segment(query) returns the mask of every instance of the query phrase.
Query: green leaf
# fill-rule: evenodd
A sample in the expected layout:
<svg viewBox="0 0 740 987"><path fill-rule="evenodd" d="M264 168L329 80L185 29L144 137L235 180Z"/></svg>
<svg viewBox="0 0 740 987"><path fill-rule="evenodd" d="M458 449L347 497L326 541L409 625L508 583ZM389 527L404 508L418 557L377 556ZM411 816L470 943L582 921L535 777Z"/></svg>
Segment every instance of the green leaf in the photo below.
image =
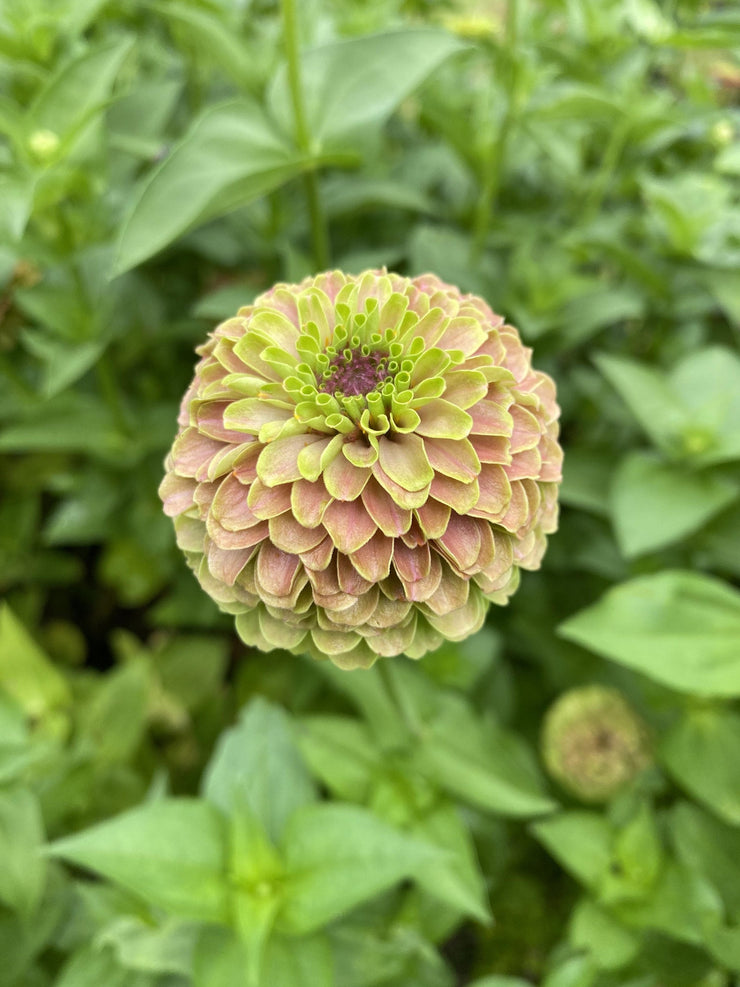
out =
<svg viewBox="0 0 740 987"><path fill-rule="evenodd" d="M226 837L224 821L217 809L207 803L184 799L168 799L143 805L82 832L56 841L50 845L49 852L104 876L178 918L224 923L228 919L226 867Z"/></svg>
<svg viewBox="0 0 740 987"><path fill-rule="evenodd" d="M104 928L95 941L98 946L110 946L114 950L120 965L126 969L147 973L175 973L188 977L191 971L193 947L197 933L197 925L167 920L160 926L156 927L133 916L126 915L118 918Z"/></svg>
<svg viewBox="0 0 740 987"><path fill-rule="evenodd" d="M412 877L428 864L443 856L443 852L427 844L401 834L366 810L342 804L305 806L292 816L286 828L283 840L283 851L286 868L285 903L279 919L280 927L293 934L307 934L407 878Z"/></svg>
<svg viewBox="0 0 740 987"><path fill-rule="evenodd" d="M556 805L545 793L534 761L522 739L492 723L481 725L468 703L450 694L437 710L424 737L424 741L416 748L416 761L422 771L453 795L487 811L515 817L527 817L552 811Z"/></svg>
<svg viewBox="0 0 740 987"><path fill-rule="evenodd" d="M73 954L63 968L55 983L55 987L99 987L103 984L107 987L150 987L151 983L148 978L138 976L121 968L116 960L113 950L99 948L95 946L88 946Z"/></svg>
<svg viewBox="0 0 740 987"><path fill-rule="evenodd" d="M722 822L696 806L685 802L677 804L669 813L669 824L678 857L685 865L708 880L716 887L725 903L730 919L735 922L740 922L740 829Z"/></svg>
<svg viewBox="0 0 740 987"><path fill-rule="evenodd" d="M315 146L319 148L361 130L378 125L390 116L402 100L415 89L447 58L465 47L456 37L436 29L418 27L333 42L302 52L301 74L308 127ZM268 100L274 113L290 133L294 129L286 69L281 69L269 89Z"/></svg>
<svg viewBox="0 0 740 987"><path fill-rule="evenodd" d="M374 775L381 765L381 755L368 728L356 719L344 716L315 715L301 719L298 740L301 751L314 775L320 779L337 797L354 802L364 802L368 797Z"/></svg>
<svg viewBox="0 0 740 987"><path fill-rule="evenodd" d="M247 805L260 821L274 844L279 842L287 821L295 810L316 798L315 790L295 744L287 714L280 708L259 697L252 700L242 713L238 725L223 734L204 776L203 795L226 813Z"/></svg>
<svg viewBox="0 0 740 987"><path fill-rule="evenodd" d="M557 861L580 882L593 891L598 891L611 862L614 831L607 820L595 812L583 811L572 811L554 816L531 825L531 831Z"/></svg>
<svg viewBox="0 0 740 987"><path fill-rule="evenodd" d="M173 23L197 48L199 55L208 54L214 65L239 87L246 90L254 89L256 82L253 54L236 25L228 25L212 11L172 0L165 3L152 4L158 14Z"/></svg>
<svg viewBox="0 0 740 987"><path fill-rule="evenodd" d="M106 764L124 763L132 756L144 735L146 725L151 684L151 673L146 660L140 657L130 659L121 667L105 676L89 702L81 711L79 719L79 738L88 744L97 761Z"/></svg>
<svg viewBox="0 0 740 987"><path fill-rule="evenodd" d="M699 708L688 710L663 738L660 747L661 760L676 782L713 812L731 824L740 825L740 715L722 708Z"/></svg>
<svg viewBox="0 0 740 987"><path fill-rule="evenodd" d="M64 64L58 72L50 78L30 107L30 117L33 128L50 130L63 137L67 137L81 126L89 115L105 103L122 63L133 46L134 39L129 37L90 48L81 55Z"/></svg>
<svg viewBox="0 0 740 987"><path fill-rule="evenodd" d="M588 898L583 898L575 907L570 924L569 937L574 948L589 952L595 964L601 969L617 969L632 961L639 950L640 944L638 937L615 919L609 912Z"/></svg>
<svg viewBox="0 0 740 987"><path fill-rule="evenodd" d="M44 840L43 823L38 801L28 788L0 790L0 900L18 912L26 920L30 919L37 908L44 888L46 864L39 851Z"/></svg>
<svg viewBox="0 0 740 987"><path fill-rule="evenodd" d="M257 104L239 100L209 108L194 121L184 138L145 181L135 198L133 206L123 226L113 273L118 275L144 261L196 226L245 204L287 182L306 167L306 161L278 132Z"/></svg>
<svg viewBox="0 0 740 987"><path fill-rule="evenodd" d="M292 938L273 936L267 946L262 972L258 978L245 976L247 957L244 945L229 929L205 928L200 935L194 954L193 977L194 987L276 987L334 987L333 961L330 947L324 938L319 936Z"/></svg>
<svg viewBox="0 0 740 987"><path fill-rule="evenodd" d="M0 686L23 710L28 717L38 719L57 709L68 705L71 699L69 688L65 680L32 639L23 625L14 615L7 603L1 603L0 608Z"/></svg>
<svg viewBox="0 0 740 987"><path fill-rule="evenodd" d="M740 696L740 592L720 581L694 572L675 570L640 577L614 587L592 606L580 611L560 625L558 633L569 640L642 673L669 687L701 696Z"/></svg>
<svg viewBox="0 0 740 987"><path fill-rule="evenodd" d="M725 347L715 346L691 353L672 370L670 376L671 385L675 393L681 396L690 424L684 432L684 445L692 454L692 460L701 466L740 459L740 360L737 353Z"/></svg>
<svg viewBox="0 0 740 987"><path fill-rule="evenodd" d="M411 828L414 835L446 851L449 857L436 862L430 861L418 874L418 883L428 894L481 922L488 923L491 919L484 880L476 857L474 845L469 832L455 806L443 802Z"/></svg>
<svg viewBox="0 0 740 987"><path fill-rule="evenodd" d="M612 514L618 540L623 553L630 558L665 547L696 531L737 498L737 488L731 483L717 476L689 472L686 468L668 464L651 454L637 451L629 454L622 460L614 476L611 493Z"/></svg>
<svg viewBox="0 0 740 987"><path fill-rule="evenodd" d="M648 436L660 447L671 453L675 448L676 440L686 422L685 406L673 392L664 376L654 369L629 359L602 353L594 358L599 370L619 393Z"/></svg>

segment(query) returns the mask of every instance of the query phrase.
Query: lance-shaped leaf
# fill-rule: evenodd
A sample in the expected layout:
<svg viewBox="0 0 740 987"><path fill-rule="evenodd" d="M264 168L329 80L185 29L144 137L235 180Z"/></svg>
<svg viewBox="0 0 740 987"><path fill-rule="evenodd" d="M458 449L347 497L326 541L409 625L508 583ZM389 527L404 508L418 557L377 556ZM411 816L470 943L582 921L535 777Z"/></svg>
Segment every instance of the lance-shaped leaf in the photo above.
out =
<svg viewBox="0 0 740 987"><path fill-rule="evenodd" d="M330 43L305 51L302 57L302 78L308 125L313 139L319 146L363 128L380 123L392 114L401 101L424 81L445 59L466 47L454 36L432 28L411 28ZM292 115L286 71L282 70L275 78L268 97L276 116L292 131Z"/></svg>
<svg viewBox="0 0 740 987"><path fill-rule="evenodd" d="M227 813L246 805L259 820L269 837L276 843L280 840L286 821L295 809L315 799L315 790L294 741L287 713L261 698L256 698L244 710L237 725L223 734L204 777L203 793L207 799Z"/></svg>
<svg viewBox="0 0 740 987"><path fill-rule="evenodd" d="M205 802L185 799L168 799L143 805L82 832L50 844L49 852L104 876L178 918L224 923L228 918L226 867L227 839L224 819L216 808Z"/></svg>
<svg viewBox="0 0 740 987"><path fill-rule="evenodd" d="M740 696L740 592L720 581L694 572L675 570L640 577L614 587L593 605L579 612L559 626L561 636L646 675L672 688L702 696Z"/></svg>
<svg viewBox="0 0 740 987"><path fill-rule="evenodd" d="M276 188L296 175L306 166L306 159L282 137L257 104L239 100L212 107L196 119L185 137L145 181L123 226L114 273L119 274L135 266L164 248L186 232L208 220L224 214Z"/></svg>
<svg viewBox="0 0 740 987"><path fill-rule="evenodd" d="M279 920L280 925L292 934L305 934L321 927L333 919L417 873L419 869L443 856L444 852L422 841L403 835L366 810L343 804L305 806L294 814L286 827L283 854L286 866L285 899Z"/></svg>

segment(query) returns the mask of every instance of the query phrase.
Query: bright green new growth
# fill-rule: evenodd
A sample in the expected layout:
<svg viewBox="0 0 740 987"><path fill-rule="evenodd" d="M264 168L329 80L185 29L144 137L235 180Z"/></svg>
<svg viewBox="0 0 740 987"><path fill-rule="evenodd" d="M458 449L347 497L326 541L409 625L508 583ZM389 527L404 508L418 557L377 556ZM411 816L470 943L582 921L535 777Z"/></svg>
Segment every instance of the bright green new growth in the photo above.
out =
<svg viewBox="0 0 740 987"><path fill-rule="evenodd" d="M353 277L334 270L294 285L278 285L218 327L200 351L202 358L181 407L180 426L160 492L168 514L174 517L179 542L205 590L227 611L236 614L238 631L246 642L266 650L281 648L327 658L344 667L370 666L380 654L419 657L446 639L461 640L481 627L489 602L505 603L518 584L519 570L538 568L545 549L545 536L556 528L561 459L554 386L550 378L534 370L516 331L477 297L463 294L429 274L412 280L379 270Z"/></svg>
<svg viewBox="0 0 740 987"><path fill-rule="evenodd" d="M651 760L650 745L646 726L617 689L597 685L572 689L560 696L550 709L544 721L542 743L545 764L550 774L567 790L584 802L603 802L608 800L646 768Z"/></svg>

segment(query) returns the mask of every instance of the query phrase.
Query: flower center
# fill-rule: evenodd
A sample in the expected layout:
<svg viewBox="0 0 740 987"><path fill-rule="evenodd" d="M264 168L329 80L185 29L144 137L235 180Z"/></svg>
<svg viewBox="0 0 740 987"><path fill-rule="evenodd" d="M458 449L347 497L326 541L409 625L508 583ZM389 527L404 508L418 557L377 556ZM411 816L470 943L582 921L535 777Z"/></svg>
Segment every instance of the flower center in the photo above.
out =
<svg viewBox="0 0 740 987"><path fill-rule="evenodd" d="M386 356L378 351L363 352L363 346L345 349L331 358L324 378L319 385L319 389L330 393L339 392L346 396L364 395L369 393L390 376L389 372L386 368Z"/></svg>

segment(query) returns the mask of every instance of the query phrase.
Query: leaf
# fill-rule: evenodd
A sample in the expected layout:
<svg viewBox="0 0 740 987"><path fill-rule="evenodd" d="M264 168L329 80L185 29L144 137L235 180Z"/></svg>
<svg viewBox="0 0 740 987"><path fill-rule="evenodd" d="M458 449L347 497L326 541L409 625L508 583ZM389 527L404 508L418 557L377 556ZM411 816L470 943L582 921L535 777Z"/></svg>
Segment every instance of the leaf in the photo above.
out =
<svg viewBox="0 0 740 987"><path fill-rule="evenodd" d="M307 162L277 131L255 102L235 101L209 108L194 121L184 138L144 182L134 200L133 206L123 225L114 270L114 275L119 275L154 255L186 232L203 223L243 205L283 184L307 167Z"/></svg>
<svg viewBox="0 0 740 987"><path fill-rule="evenodd" d="M55 987L99 987L103 984L107 987L151 987L146 979L142 981L119 966L111 949L101 949L94 946L88 946L72 954L55 982Z"/></svg>
<svg viewBox="0 0 740 987"><path fill-rule="evenodd" d="M317 936L286 939L275 935L267 945L263 970L259 979L244 977L247 960L244 946L230 930L210 927L203 930L196 945L194 957L193 978L194 987L272 987L333 987L334 983L332 953L324 937Z"/></svg>
<svg viewBox="0 0 740 987"><path fill-rule="evenodd" d="M81 710L78 727L80 740L88 744L97 761L102 764L126 763L132 756L144 736L146 725L151 684L150 668L144 658L132 658L121 667L107 674L99 683L99 687L90 700Z"/></svg>
<svg viewBox="0 0 740 987"><path fill-rule="evenodd" d="M294 742L288 717L284 710L259 697L252 700L242 713L238 725L223 734L204 776L202 789L204 797L227 813L246 805L261 822L272 841L277 844L280 840L287 821L295 810L317 798L313 785Z"/></svg>
<svg viewBox="0 0 740 987"><path fill-rule="evenodd" d="M398 832L366 810L342 804L323 804L303 807L292 816L286 828L283 840L283 852L286 868L285 901L278 925L293 934L305 934L317 929L362 903L389 889L405 878L413 877L423 867L443 856L442 851Z"/></svg>
<svg viewBox="0 0 740 987"><path fill-rule="evenodd" d="M731 920L740 923L740 829L719 821L695 805L683 802L676 805L669 813L669 826L679 859L688 867L708 879L718 890L724 901Z"/></svg>
<svg viewBox="0 0 740 987"><path fill-rule="evenodd" d="M186 799L167 799L142 805L114 818L51 844L48 852L96 872L178 918L224 923L228 917L226 875L226 836L224 822L218 810L207 803Z"/></svg>
<svg viewBox="0 0 740 987"><path fill-rule="evenodd" d="M420 886L430 895L480 922L487 923L491 921L485 885L476 856L474 845L469 832L455 805L442 803L420 820L412 829L414 835L446 851L448 856L436 862L430 861L419 873L417 879Z"/></svg>
<svg viewBox="0 0 740 987"><path fill-rule="evenodd" d="M423 741L416 749L416 760L421 770L453 795L485 810L515 817L538 815L552 810L556 805L544 792L533 759L523 742L515 735L494 724L480 725L467 702L450 694L436 712Z"/></svg>
<svg viewBox="0 0 740 987"><path fill-rule="evenodd" d="M30 919L38 907L44 887L46 872L46 863L38 852L44 840L43 823L38 802L34 794L26 788L0 790L0 900L17 912L26 920Z"/></svg>
<svg viewBox="0 0 740 987"><path fill-rule="evenodd" d="M0 686L23 710L29 718L38 719L58 708L67 706L72 699L66 681L33 640L22 623L16 618L7 603L0 603Z"/></svg>
<svg viewBox="0 0 740 987"><path fill-rule="evenodd" d="M166 920L161 926L156 927L130 915L123 915L105 927L96 939L96 945L112 947L121 966L127 969L148 973L178 973L186 978L190 974L194 944L197 933L197 925Z"/></svg>
<svg viewBox="0 0 740 987"><path fill-rule="evenodd" d="M639 577L614 587L592 606L580 611L560 625L558 633L565 638L675 689L701 696L740 696L740 593L719 580L688 571L675 570Z"/></svg>
<svg viewBox="0 0 740 987"><path fill-rule="evenodd" d="M675 447L677 437L686 423L685 407L673 392L664 376L657 371L630 359L606 354L594 356L594 361L602 373L619 393L649 437L660 447L670 453Z"/></svg>
<svg viewBox="0 0 740 987"><path fill-rule="evenodd" d="M638 451L628 454L621 462L613 478L611 497L612 514L618 540L623 553L630 558L663 548L696 531L737 498L739 492L733 484L717 476L693 473L682 467L668 464L651 454Z"/></svg>
<svg viewBox="0 0 740 987"><path fill-rule="evenodd" d="M380 753L368 728L356 719L343 716L315 715L301 719L298 740L301 751L313 773L338 797L352 802L364 802L368 796L375 773L382 763Z"/></svg>
<svg viewBox="0 0 740 987"><path fill-rule="evenodd" d="M575 949L588 951L596 964L603 969L617 969L632 961L639 950L640 942L636 935L613 918L608 911L588 898L583 898L576 906L573 912L569 932L570 941Z"/></svg>
<svg viewBox="0 0 740 987"><path fill-rule="evenodd" d="M214 65L239 87L246 90L253 89L258 81L255 75L253 54L236 25L227 25L214 12L172 0L165 3L154 3L153 8L164 18L172 22L184 32L189 41L197 47L199 55L207 53Z"/></svg>
<svg viewBox="0 0 740 987"><path fill-rule="evenodd" d="M449 56L464 49L465 45L453 36L433 28L409 28L334 42L304 51L301 60L302 87L308 128L315 146L320 148L357 131L378 125L391 115L402 100L415 89ZM293 118L286 71L284 67L276 76L268 91L268 103L287 131L293 132Z"/></svg>
<svg viewBox="0 0 740 987"><path fill-rule="evenodd" d="M714 813L731 824L740 825L740 715L726 709L700 708L688 710L663 738L660 747L661 760L677 783Z"/></svg>
<svg viewBox="0 0 740 987"><path fill-rule="evenodd" d="M604 876L608 871L611 859L614 831L607 820L595 812L583 811L571 811L531 824L531 831L557 861L580 882L593 891L598 891Z"/></svg>
<svg viewBox="0 0 740 987"><path fill-rule="evenodd" d="M69 61L47 82L30 107L30 117L33 128L48 129L63 137L68 137L72 131L78 129L95 109L102 106L107 99L113 83L124 60L134 44L134 38L128 37L89 48L81 55Z"/></svg>
<svg viewBox="0 0 740 987"><path fill-rule="evenodd" d="M670 372L670 381L674 392L681 396L690 424L685 434L685 441L693 453L692 459L699 465L715 464L740 459L740 359L735 351L716 345L691 353Z"/></svg>
<svg viewBox="0 0 740 987"><path fill-rule="evenodd" d="M7 244L20 240L32 211L35 186L34 176L15 174L0 175L0 243Z"/></svg>

